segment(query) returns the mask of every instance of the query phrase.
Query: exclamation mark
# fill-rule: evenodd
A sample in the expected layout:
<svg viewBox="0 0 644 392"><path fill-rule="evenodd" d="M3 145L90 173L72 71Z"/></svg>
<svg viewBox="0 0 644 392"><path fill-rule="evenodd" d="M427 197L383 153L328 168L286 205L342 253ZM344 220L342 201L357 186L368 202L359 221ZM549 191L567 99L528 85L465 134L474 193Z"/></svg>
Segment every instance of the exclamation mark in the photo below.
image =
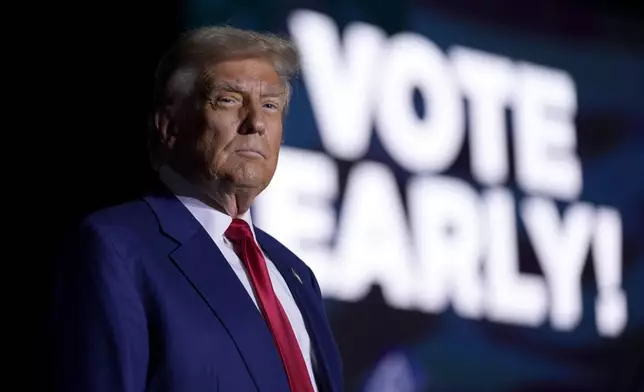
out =
<svg viewBox="0 0 644 392"><path fill-rule="evenodd" d="M625 327L628 318L626 296L621 287L622 275L622 233L621 218L617 210L605 208L599 208L597 214L597 225L592 249L598 290L598 296L596 300L596 322L598 331L602 336L613 337L619 335Z"/></svg>

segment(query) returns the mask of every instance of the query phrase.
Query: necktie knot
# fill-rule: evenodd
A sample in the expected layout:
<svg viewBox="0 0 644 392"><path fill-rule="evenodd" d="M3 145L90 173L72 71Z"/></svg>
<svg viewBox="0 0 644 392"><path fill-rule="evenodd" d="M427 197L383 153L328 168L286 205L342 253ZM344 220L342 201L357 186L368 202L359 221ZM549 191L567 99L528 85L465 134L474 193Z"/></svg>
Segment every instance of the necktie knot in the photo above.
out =
<svg viewBox="0 0 644 392"><path fill-rule="evenodd" d="M252 233L250 227L247 222L241 219L234 218L224 234L228 239L234 243L238 243L246 239L253 239Z"/></svg>

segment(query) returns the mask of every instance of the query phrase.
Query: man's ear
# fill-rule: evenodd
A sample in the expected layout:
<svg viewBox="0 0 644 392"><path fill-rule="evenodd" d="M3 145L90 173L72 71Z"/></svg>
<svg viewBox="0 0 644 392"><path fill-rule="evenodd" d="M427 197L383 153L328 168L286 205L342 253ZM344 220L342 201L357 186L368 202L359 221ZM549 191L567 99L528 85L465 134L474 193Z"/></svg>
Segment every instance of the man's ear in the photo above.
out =
<svg viewBox="0 0 644 392"><path fill-rule="evenodd" d="M175 112L168 106L163 106L155 112L154 119L155 127L159 133L160 141L165 145L171 148L176 139L177 130L176 123L174 118Z"/></svg>

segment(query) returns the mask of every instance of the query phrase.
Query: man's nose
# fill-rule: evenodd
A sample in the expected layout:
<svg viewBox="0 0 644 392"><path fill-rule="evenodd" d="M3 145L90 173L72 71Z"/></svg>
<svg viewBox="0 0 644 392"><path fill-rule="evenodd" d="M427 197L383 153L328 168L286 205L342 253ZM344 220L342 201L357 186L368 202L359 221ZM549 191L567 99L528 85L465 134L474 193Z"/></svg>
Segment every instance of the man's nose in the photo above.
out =
<svg viewBox="0 0 644 392"><path fill-rule="evenodd" d="M244 112L244 117L240 131L241 133L248 134L256 133L263 134L265 130L265 120L261 109L261 105L252 104L254 105L249 105Z"/></svg>

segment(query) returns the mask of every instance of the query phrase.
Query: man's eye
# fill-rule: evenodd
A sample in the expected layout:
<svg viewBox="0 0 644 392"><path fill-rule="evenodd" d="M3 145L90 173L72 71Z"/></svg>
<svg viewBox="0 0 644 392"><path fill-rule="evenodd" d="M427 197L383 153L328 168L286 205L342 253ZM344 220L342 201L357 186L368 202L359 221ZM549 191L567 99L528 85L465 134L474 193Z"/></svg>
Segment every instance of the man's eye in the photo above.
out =
<svg viewBox="0 0 644 392"><path fill-rule="evenodd" d="M269 109L273 110L277 110L279 108L277 104L271 103L265 103L263 106Z"/></svg>
<svg viewBox="0 0 644 392"><path fill-rule="evenodd" d="M235 103L235 100L233 98L227 97L221 97L217 99L218 104L219 103L226 104L231 104Z"/></svg>

